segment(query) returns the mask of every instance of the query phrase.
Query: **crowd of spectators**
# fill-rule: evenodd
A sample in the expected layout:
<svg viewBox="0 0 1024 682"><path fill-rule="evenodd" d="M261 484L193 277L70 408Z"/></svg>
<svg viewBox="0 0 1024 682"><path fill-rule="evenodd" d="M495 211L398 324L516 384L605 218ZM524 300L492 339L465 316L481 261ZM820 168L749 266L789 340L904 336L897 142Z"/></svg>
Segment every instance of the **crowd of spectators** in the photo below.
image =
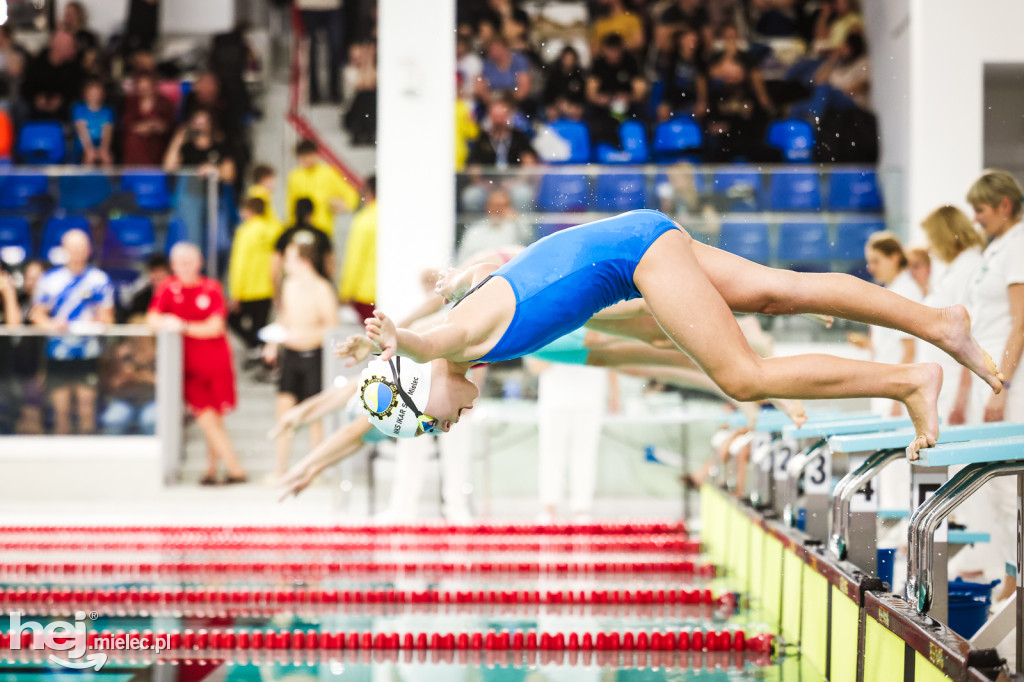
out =
<svg viewBox="0 0 1024 682"><path fill-rule="evenodd" d="M0 27L0 105L15 131L9 147L24 123L42 121L61 123L69 143L63 151L71 163L102 168L120 164L136 166L197 167L207 160L199 154L179 154L183 144L191 142L197 116L204 115L206 141L243 173L250 161L249 122L254 112L244 80L245 72L259 67L258 58L247 45L244 25L214 37L205 51L206 58L186 64L179 60L159 62L153 50L157 35L153 0L133 0L124 32L103 42L90 28L84 4L74 1L67 3L38 54L32 54L22 47L8 25ZM11 148L0 149L3 156L17 156Z"/></svg>
<svg viewBox="0 0 1024 682"><path fill-rule="evenodd" d="M375 291L376 202L374 178L368 178L361 192L322 159L314 142L302 139L295 148L295 167L287 174L287 225L273 204L277 174L272 167L258 163L251 172L232 241L226 287L200 274L202 255L196 244L185 240L172 247L170 259L158 252L147 259L144 271L134 283L117 288L105 270L93 264L93 239L85 230L69 229L60 241L60 266L33 259L12 271L0 267L0 325L35 327L33 335L0 335L0 433L154 434L156 420L155 348L149 335L103 336L95 333L112 323L148 323L152 328L179 331L185 337L184 376L185 402L207 440L210 463L204 484L247 480L224 426L223 415L235 408L235 376L226 334L235 332L246 351L242 368L255 371L257 380L278 380L283 394L295 393L295 352L304 358L312 349L291 347L288 340L266 343L259 333L271 319L302 321L306 302L299 289L293 292L288 316L281 308L284 281L296 272L312 273L332 293L331 300L351 306L359 317L372 316ZM193 116L196 133L172 142L172 153L181 156L211 154L204 163L230 163L229 159L212 155L208 112L199 109ZM346 249L347 262L339 278L332 239L337 215L355 210ZM303 375L319 377L319 358L314 369L308 361L298 363ZM297 399L308 397L308 380ZM222 464L226 476L217 475Z"/></svg>
<svg viewBox="0 0 1024 682"><path fill-rule="evenodd" d="M459 93L480 125L480 136L459 134L469 164L517 165L538 159L538 152L528 144L544 124L560 120L582 121L588 125L592 145L619 145L619 125L626 120L642 122L650 135L658 124L679 117L689 117L703 128L703 146L690 154L693 160L711 162L768 162L781 160L780 151L766 144L766 129L773 120L802 118L816 127L822 140L831 129L872 139L877 131L868 105L870 77L862 19L855 0L587 0L587 34L584 38L565 28L561 35L525 11L518 0L460 0L457 26ZM509 108L505 120L525 137L527 144L513 136L499 148L494 146L491 133L496 127L493 105L499 101ZM830 148L821 160L870 161L875 159L844 158L842 149Z"/></svg>

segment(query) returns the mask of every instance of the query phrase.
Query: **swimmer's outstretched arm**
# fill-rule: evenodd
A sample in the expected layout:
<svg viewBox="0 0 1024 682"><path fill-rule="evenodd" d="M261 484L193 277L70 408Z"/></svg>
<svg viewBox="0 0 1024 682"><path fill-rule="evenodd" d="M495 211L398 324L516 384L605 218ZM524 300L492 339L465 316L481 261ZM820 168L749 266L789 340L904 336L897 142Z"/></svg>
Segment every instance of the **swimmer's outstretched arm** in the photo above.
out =
<svg viewBox="0 0 1024 682"><path fill-rule="evenodd" d="M300 461L291 467L281 480L283 492L278 501L282 501L292 495L296 496L318 477L326 468L358 452L364 445L362 438L374 427L365 419L358 419L351 422L330 436Z"/></svg>
<svg viewBox="0 0 1024 682"><path fill-rule="evenodd" d="M397 322L397 326L407 328L411 327L417 322L423 319L431 316L442 310L445 300L442 296L435 294L431 294L425 299L411 312L404 318Z"/></svg>
<svg viewBox="0 0 1024 682"><path fill-rule="evenodd" d="M368 318L365 323L366 331L365 337L351 337L338 347L338 354L342 356L348 355L358 361L371 351L370 345L380 351L380 359L386 361L398 354L408 358L418 363L426 363L440 358L450 359L463 353L469 345L469 333L465 327L445 322L423 333L397 328L392 320L381 311L376 309L373 318Z"/></svg>
<svg viewBox="0 0 1024 682"><path fill-rule="evenodd" d="M435 287L435 292L447 301L460 300L475 286L479 284L500 267L492 262L478 264L461 270L453 268L448 270L439 277Z"/></svg>
<svg viewBox="0 0 1024 682"><path fill-rule="evenodd" d="M356 390L358 381L352 380L340 387L331 387L294 406L283 414L267 437L273 439L286 431L293 431L302 426L318 420L330 413L341 409L354 394Z"/></svg>

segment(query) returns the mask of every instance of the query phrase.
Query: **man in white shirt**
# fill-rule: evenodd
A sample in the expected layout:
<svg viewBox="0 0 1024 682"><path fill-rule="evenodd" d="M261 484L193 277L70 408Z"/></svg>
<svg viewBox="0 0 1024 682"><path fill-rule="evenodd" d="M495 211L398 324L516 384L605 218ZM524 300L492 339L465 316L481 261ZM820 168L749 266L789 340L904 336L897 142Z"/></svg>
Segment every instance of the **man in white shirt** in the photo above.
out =
<svg viewBox="0 0 1024 682"><path fill-rule="evenodd" d="M44 275L37 286L30 316L32 323L61 336L52 336L47 342L47 382L50 387L55 416L56 434L70 434L72 430L71 403L73 396L77 403L79 431L85 435L96 431L96 407L98 380L98 361L102 348L100 337L69 334L75 326L100 324L108 325L114 322L113 289L108 275L87 263L92 252L89 236L81 230L69 230L62 238L61 245L67 258L66 265L52 269Z"/></svg>
<svg viewBox="0 0 1024 682"><path fill-rule="evenodd" d="M533 229L512 207L509 195L504 189L497 189L489 195L486 207L487 217L467 227L458 246L456 262L464 262L472 255L507 246L528 244L533 241Z"/></svg>

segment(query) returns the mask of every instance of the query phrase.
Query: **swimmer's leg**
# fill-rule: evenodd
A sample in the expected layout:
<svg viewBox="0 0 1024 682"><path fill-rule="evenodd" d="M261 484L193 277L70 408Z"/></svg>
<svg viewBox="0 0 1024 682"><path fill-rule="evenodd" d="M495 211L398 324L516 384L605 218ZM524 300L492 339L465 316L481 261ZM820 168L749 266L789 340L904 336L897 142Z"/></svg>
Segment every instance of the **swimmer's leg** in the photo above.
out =
<svg viewBox="0 0 1024 682"><path fill-rule="evenodd" d="M904 402L914 422L918 436L908 450L915 458L918 449L934 445L938 432L937 398L943 370L936 364L892 365L853 360L820 354L762 359L750 348L726 302L700 266L689 236L681 231L670 231L660 236L648 250L635 270L634 281L666 333L732 398L746 402L772 397L796 398L884 397ZM686 302L680 305L681 292L685 292Z"/></svg>
<svg viewBox="0 0 1024 682"><path fill-rule="evenodd" d="M724 251L698 243L692 243L692 250L702 270L732 310L775 315L787 315L813 313L902 330L938 347L982 378L998 392L1003 387L997 366L971 336L969 318L965 307L957 305L944 308L934 308L913 302L889 290L849 275L837 273L800 273L762 266Z"/></svg>
<svg viewBox="0 0 1024 682"><path fill-rule="evenodd" d="M587 364L595 366L612 368L628 365L670 367L697 370L696 364L687 355L676 348L656 348L642 342L608 338L599 335L588 333L585 340L585 345L589 350ZM654 318L648 318L655 324Z"/></svg>
<svg viewBox="0 0 1024 682"><path fill-rule="evenodd" d="M612 318L593 317L584 325L587 329L604 334L637 340L651 345L674 346L654 319L648 314L631 318Z"/></svg>

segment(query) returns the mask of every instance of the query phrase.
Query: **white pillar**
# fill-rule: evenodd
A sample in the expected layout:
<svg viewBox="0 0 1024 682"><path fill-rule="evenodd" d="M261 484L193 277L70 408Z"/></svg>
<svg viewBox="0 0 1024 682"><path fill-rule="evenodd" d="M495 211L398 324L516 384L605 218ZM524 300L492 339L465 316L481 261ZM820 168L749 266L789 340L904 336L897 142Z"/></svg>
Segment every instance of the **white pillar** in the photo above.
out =
<svg viewBox="0 0 1024 682"><path fill-rule="evenodd" d="M424 267L447 265L453 249L455 216L454 123L455 83L455 0L380 0L378 14L379 53L377 159L379 210L377 262L377 304L390 315L399 317L410 310L422 296L418 276Z"/></svg>

